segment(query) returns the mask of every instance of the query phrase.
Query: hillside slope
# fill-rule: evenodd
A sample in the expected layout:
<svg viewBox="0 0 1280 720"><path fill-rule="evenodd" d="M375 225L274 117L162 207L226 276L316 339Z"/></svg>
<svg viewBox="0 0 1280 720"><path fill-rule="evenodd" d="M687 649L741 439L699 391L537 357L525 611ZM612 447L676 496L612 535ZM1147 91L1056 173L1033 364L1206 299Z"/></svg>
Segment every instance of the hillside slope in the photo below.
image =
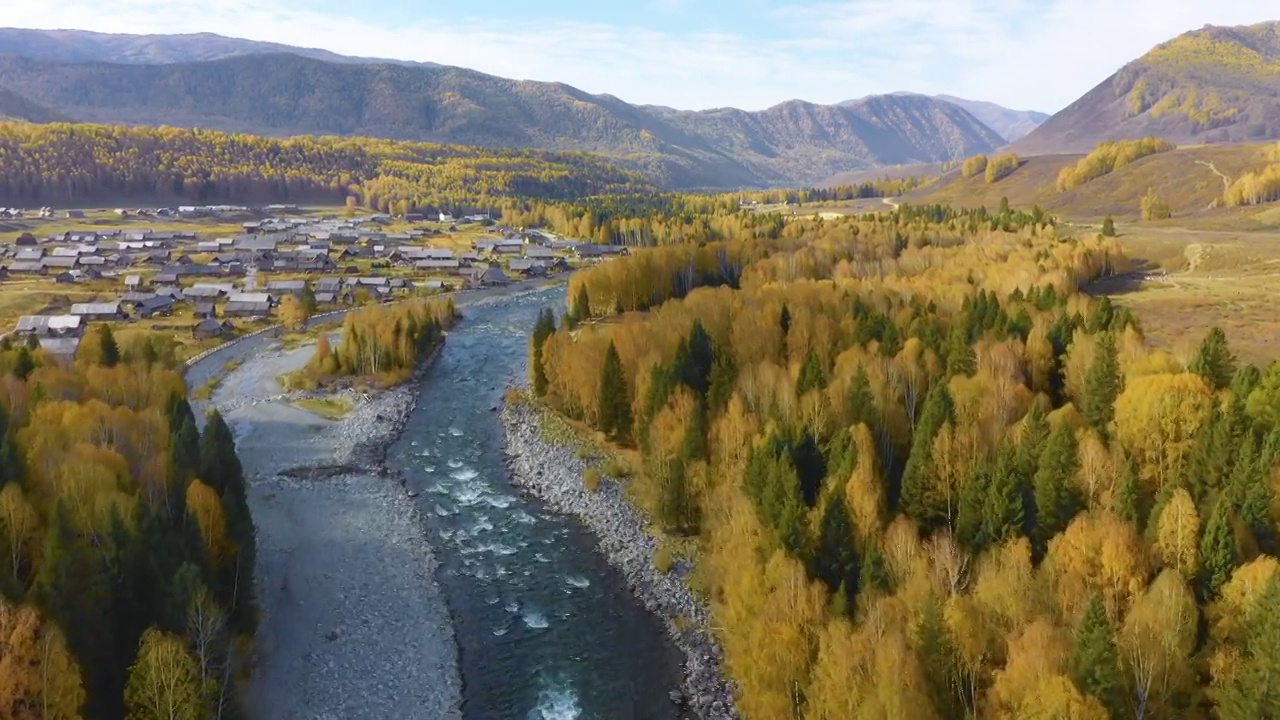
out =
<svg viewBox="0 0 1280 720"><path fill-rule="evenodd" d="M68 118L29 100L7 89L0 88L0 121L11 120L44 123L66 121Z"/></svg>
<svg viewBox="0 0 1280 720"><path fill-rule="evenodd" d="M289 53L161 65L62 63L10 56L0 58L0 86L80 121L148 125L164 124L276 135L319 134L360 135L466 145L588 151L608 155L670 187L728 187L815 184L837 173L888 165L948 160L990 150L1004 141L964 109L926 97L871 97L851 106L822 106L793 101L756 113L730 109L695 112L634 106L608 95L592 95L563 84L510 80L459 68L323 62Z"/></svg>
<svg viewBox="0 0 1280 720"><path fill-rule="evenodd" d="M1270 144L1235 144L1195 147L1148 156L1067 192L1059 192L1056 185L1059 172L1081 159L1081 154L1046 155L1026 158L1016 172L996 183L987 183L983 177L963 178L958 170L950 171L938 184L907 194L903 201L916 204L938 203L968 207L998 207L1002 197L1007 197L1012 206L1026 208L1036 205L1070 219L1097 220L1109 214L1122 219L1138 219L1142 196L1152 187L1170 206L1175 218L1204 213L1222 197L1225 187L1221 173L1232 179L1266 165Z"/></svg>
<svg viewBox="0 0 1280 720"><path fill-rule="evenodd" d="M234 38L208 33L158 35L154 34L112 34L78 30L55 30L0 28L0 55L14 55L36 59L75 63L95 62L133 64L160 64L204 61L241 56L284 52L330 62L426 65L432 64L382 59L345 56L325 50Z"/></svg>
<svg viewBox="0 0 1280 720"><path fill-rule="evenodd" d="M1048 114L1036 111L1014 110L991 102L970 100L949 95L942 94L933 97L955 104L967 111L996 132L1009 142L1017 141L1031 132L1050 118Z"/></svg>
<svg viewBox="0 0 1280 720"><path fill-rule="evenodd" d="M1024 155L1087 151L1099 141L1109 139L1133 139L1152 134L1183 144L1250 141L1280 138L1280 21L1240 27L1205 27L1163 43L1141 58L1136 59L1015 144L1014 150Z"/></svg>

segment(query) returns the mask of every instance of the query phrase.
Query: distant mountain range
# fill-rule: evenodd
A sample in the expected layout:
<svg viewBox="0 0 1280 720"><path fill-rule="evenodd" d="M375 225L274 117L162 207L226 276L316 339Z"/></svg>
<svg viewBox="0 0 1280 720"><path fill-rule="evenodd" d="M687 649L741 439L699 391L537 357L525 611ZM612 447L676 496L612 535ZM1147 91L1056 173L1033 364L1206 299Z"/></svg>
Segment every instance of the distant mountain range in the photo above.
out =
<svg viewBox="0 0 1280 720"><path fill-rule="evenodd" d="M1205 27L1165 42L1126 66L1013 145L1015 150L1026 155L1085 151L1105 139L1132 139L1152 134L1184 144L1254 141L1280 138L1280 22L1270 22L1246 27Z"/></svg>
<svg viewBox="0 0 1280 720"><path fill-rule="evenodd" d="M129 64L160 64L207 61L233 57L284 52L334 63L423 65L431 67L435 64L386 59L345 56L325 50L234 38L208 33L160 35L110 34L79 30L44 30L0 28L0 55L8 54L37 59L69 63L103 62Z"/></svg>
<svg viewBox="0 0 1280 720"><path fill-rule="evenodd" d="M929 97L956 105L973 115L1008 142L1016 141L1033 130L1051 116L1042 112L1013 110L990 102L969 100L944 94L930 96L904 91L900 91L890 94L894 96L906 96ZM861 103L866 98L860 98L846 101L840 104L847 106Z"/></svg>
<svg viewBox="0 0 1280 720"><path fill-rule="evenodd" d="M759 112L725 109L695 112L629 104L611 95L593 95L564 84L511 80L453 67L309 57L293 50L263 54L261 45L212 36L117 36L88 34L81 44L74 35L10 30L0 34L0 62L0 87L28 103L34 120L37 108L82 122L198 127L278 136L304 134L360 135L467 145L589 151L609 156L671 188L714 188L816 184L837 173L892 165L957 159L1003 146L1005 140L968 112L951 103L917 96L877 96L848 105L824 106L794 100Z"/></svg>
<svg viewBox="0 0 1280 720"><path fill-rule="evenodd" d="M931 166L1008 146L1025 156L1085 151L1100 141L1156 134L1184 144L1280 138L1280 23L1235 28L1208 27L1175 38L1128 65L1054 117L954 97L896 93L823 106L796 100L755 112L726 108L698 112L629 104L611 95L594 95L564 84L511 80L451 66L340 56L330 52L211 35L111 35L84 32L0 29L0 117L41 122L57 120L208 128L280 136L302 134L360 135L492 147L520 147L597 152L672 188L716 188L807 185L895 166Z"/></svg>

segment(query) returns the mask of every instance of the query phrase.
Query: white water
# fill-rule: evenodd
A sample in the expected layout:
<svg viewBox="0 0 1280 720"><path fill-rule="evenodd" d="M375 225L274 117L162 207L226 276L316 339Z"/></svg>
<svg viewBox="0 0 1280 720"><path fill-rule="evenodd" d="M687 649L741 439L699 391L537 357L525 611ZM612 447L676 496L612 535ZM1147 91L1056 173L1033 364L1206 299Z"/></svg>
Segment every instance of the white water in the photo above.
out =
<svg viewBox="0 0 1280 720"><path fill-rule="evenodd" d="M539 695L537 704L529 713L528 720L577 720L582 717L577 697L570 687L545 690Z"/></svg>

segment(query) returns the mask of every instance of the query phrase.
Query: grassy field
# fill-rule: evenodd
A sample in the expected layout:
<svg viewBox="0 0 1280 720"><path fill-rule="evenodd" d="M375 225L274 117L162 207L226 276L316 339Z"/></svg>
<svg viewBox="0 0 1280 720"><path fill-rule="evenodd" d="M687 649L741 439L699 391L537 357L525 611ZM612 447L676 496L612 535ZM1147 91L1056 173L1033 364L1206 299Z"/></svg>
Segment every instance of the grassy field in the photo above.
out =
<svg viewBox="0 0 1280 720"><path fill-rule="evenodd" d="M332 420L339 420L346 416L352 409L350 402L344 398L337 396L332 397L305 399L299 400L292 403L295 407L305 410L325 419Z"/></svg>
<svg viewBox="0 0 1280 720"><path fill-rule="evenodd" d="M1280 316L1275 309L1280 306L1280 233L1217 232L1179 228L1122 227L1120 240L1129 256L1138 260L1143 275L1108 281L1089 289L1096 294L1107 294L1135 311L1150 341L1187 359L1211 326L1222 327L1239 359L1263 366L1280 358Z"/></svg>
<svg viewBox="0 0 1280 720"><path fill-rule="evenodd" d="M1157 225L1214 229L1261 229L1280 226L1280 217L1264 216L1260 208L1206 212L1225 190L1223 175L1232 181L1246 172L1266 166L1266 152L1274 143L1186 147L1144 158L1063 194L1056 190L1057 173L1081 159L1082 155L1056 155L1025 158L1020 168L999 182L987 184L982 176L965 179L955 170L938 184L909 193L903 200L912 203L937 203L973 207L997 208L1002 197L1007 197L1014 207L1029 208L1036 204L1069 220L1097 221L1109 214L1119 219L1138 220L1142 196L1152 187L1170 205L1174 218Z"/></svg>

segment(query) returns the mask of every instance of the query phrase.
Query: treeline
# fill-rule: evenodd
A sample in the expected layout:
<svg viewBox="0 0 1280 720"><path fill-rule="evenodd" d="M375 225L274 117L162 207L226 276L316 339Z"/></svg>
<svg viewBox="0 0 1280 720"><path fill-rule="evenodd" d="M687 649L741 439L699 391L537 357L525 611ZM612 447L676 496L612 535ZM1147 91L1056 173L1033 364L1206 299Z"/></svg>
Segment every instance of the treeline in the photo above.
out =
<svg viewBox="0 0 1280 720"><path fill-rule="evenodd" d="M0 718L233 718L241 715L234 689L246 666L245 646L258 623L253 586L255 543L244 478L230 427L213 411L201 431L186 399L183 378L148 337L119 344L106 325L85 337L74 364L63 366L34 345L0 341L0 595Z"/></svg>
<svg viewBox="0 0 1280 720"><path fill-rule="evenodd" d="M452 326L458 316L452 298L440 300L414 300L388 305L372 305L349 312L345 317L338 346L332 348L327 333L320 333L314 354L298 375L303 384L313 386L345 378L367 378L384 385L393 385L407 379L419 361L425 358L443 342L445 331Z"/></svg>
<svg viewBox="0 0 1280 720"><path fill-rule="evenodd" d="M1052 227L1027 226L1015 232L922 221L902 248L898 224L882 219L797 225L798 238L766 241L744 254L739 282L715 284L611 322L559 327L544 313L530 348L535 391L547 405L640 452L641 468L633 489L667 535L692 537L700 549L696 579L710 602L747 718L1255 718L1273 715L1269 682L1280 662L1280 568L1274 491L1280 448L1280 363L1263 370L1236 363L1221 331L1213 330L1185 360L1149 347L1128 311L1079 291L1090 279L1129 268L1113 238L1061 239ZM612 314L607 298L627 296L611 283L639 282L644 250L574 277L575 290L588 289L591 313ZM569 320L580 305L571 289Z"/></svg>
<svg viewBox="0 0 1280 720"><path fill-rule="evenodd" d="M339 206L352 196L360 205L399 213L495 206L500 198L568 199L597 194L644 192L651 187L639 177L590 154L511 149L486 149L364 138L308 137L281 139L199 130L71 124L0 123L0 200L10 205L75 204L95 200L182 200L194 203L286 201L328 202Z"/></svg>
<svg viewBox="0 0 1280 720"><path fill-rule="evenodd" d="M1280 200L1280 144L1268 149L1267 159L1271 164L1260 170L1246 173L1232 183L1224 194L1224 204L1228 207L1263 204Z"/></svg>
<svg viewBox="0 0 1280 720"><path fill-rule="evenodd" d="M1176 149L1176 143L1150 136L1144 139L1123 141L1105 141L1073 166L1065 168L1059 173L1057 180L1057 188L1059 192L1066 192L1097 178L1102 177L1144 157Z"/></svg>
<svg viewBox="0 0 1280 720"><path fill-rule="evenodd" d="M976 155L965 160L961 168L962 178L971 178L982 174L987 183L997 182L1010 174L1020 166L1020 159L1015 153L1002 153L990 159L984 154Z"/></svg>

